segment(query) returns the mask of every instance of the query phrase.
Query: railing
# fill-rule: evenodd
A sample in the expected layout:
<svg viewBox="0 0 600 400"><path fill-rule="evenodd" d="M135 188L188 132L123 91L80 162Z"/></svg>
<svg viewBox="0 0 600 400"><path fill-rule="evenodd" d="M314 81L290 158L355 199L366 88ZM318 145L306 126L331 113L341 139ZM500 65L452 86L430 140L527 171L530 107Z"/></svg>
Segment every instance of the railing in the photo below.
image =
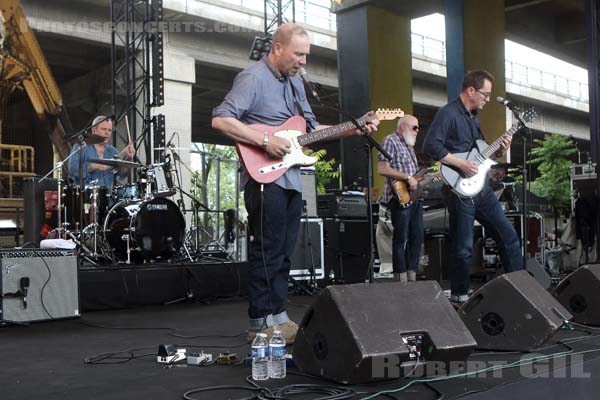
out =
<svg viewBox="0 0 600 400"><path fill-rule="evenodd" d="M295 0L295 20L297 22L334 32L337 30L335 14L330 13L330 0ZM233 4L256 11L264 12L264 0L220 0L222 1ZM289 8L284 11L284 16L290 21L292 21L292 9ZM267 10L268 14L274 15L273 10ZM283 1L285 5L285 0Z"/></svg>
<svg viewBox="0 0 600 400"><path fill-rule="evenodd" d="M583 102L589 102L588 84L549 72L524 65L511 60L505 60L505 78L507 82L521 85L561 96ZM412 52L414 56L439 62L442 66L446 64L445 47L445 42L440 40L428 37L423 35L412 33L411 38Z"/></svg>
<svg viewBox="0 0 600 400"><path fill-rule="evenodd" d="M16 195L22 195L22 193L16 193L15 186L15 178L21 179L34 176L34 172L35 149L31 146L25 146L5 144L0 144L0 197L5 197L12 198ZM5 185L4 178L8 178L8 185Z"/></svg>
<svg viewBox="0 0 600 400"><path fill-rule="evenodd" d="M589 102L589 87L587 83L577 81L555 74L527 66L510 60L505 60L505 77L507 82L518 84L556 94L576 100L584 102Z"/></svg>
<svg viewBox="0 0 600 400"><path fill-rule="evenodd" d="M427 59L437 60L441 61L441 64L445 64L446 58L445 42L440 40L425 36L420 34L412 33L411 36L411 48L413 56L415 55L424 57Z"/></svg>

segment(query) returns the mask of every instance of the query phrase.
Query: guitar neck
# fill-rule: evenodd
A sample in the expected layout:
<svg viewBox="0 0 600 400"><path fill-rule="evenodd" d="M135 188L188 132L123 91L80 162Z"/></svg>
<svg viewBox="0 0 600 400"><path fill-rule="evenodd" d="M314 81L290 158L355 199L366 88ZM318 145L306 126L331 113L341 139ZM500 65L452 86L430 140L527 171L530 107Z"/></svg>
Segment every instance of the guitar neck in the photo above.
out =
<svg viewBox="0 0 600 400"><path fill-rule="evenodd" d="M348 121L341 124L330 127L312 132L298 137L298 142L301 146L305 146L313 143L328 139L332 139L337 137L346 132L356 128L356 127L352 122ZM361 127L365 126L369 119L365 118L360 118L356 120Z"/></svg>
<svg viewBox="0 0 600 400"><path fill-rule="evenodd" d="M501 137L498 138L481 153L485 158L492 158L492 157L502 146L502 134ZM512 137L517 130L519 129L519 125L513 125L512 127L503 133L503 135L507 134Z"/></svg>

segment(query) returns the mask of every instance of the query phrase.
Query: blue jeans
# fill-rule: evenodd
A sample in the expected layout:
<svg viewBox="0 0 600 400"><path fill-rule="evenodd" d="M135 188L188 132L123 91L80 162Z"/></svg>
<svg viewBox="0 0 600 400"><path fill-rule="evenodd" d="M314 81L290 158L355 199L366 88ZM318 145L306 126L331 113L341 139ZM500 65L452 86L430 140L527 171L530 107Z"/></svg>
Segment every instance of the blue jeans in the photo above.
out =
<svg viewBox="0 0 600 400"><path fill-rule="evenodd" d="M286 190L273 183L264 185L264 191L261 191L261 185L254 181L250 180L245 187L244 196L248 216L249 230L248 261L250 265L248 280L249 315L250 329L257 330L289 321L285 308L285 304L287 300L288 282L290 267L290 258L294 250L300 225L302 206L301 193L293 190Z"/></svg>
<svg viewBox="0 0 600 400"><path fill-rule="evenodd" d="M507 218L492 190L486 185L480 193L472 198L462 198L452 193L447 193L447 201L449 213L451 290L452 295L460 296L468 294L470 281L469 276L473 242L473 228L475 218L485 229L486 235L490 235L497 243L504 271L509 272L524 269L524 261L519 240L516 231Z"/></svg>
<svg viewBox="0 0 600 400"><path fill-rule="evenodd" d="M389 202L389 208L391 212L391 219L394 230L392 240L392 244L393 272L400 273L409 271L417 271L419 262L421 248L424 238L423 213L422 202L418 201L409 207L405 208L401 207L395 198Z"/></svg>

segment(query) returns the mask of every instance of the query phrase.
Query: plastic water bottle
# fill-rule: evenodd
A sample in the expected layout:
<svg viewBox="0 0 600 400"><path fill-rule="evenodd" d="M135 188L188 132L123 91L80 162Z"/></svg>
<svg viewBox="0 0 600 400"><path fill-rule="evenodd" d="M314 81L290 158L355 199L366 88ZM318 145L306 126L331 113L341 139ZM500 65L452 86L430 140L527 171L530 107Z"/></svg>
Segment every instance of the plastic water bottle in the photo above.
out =
<svg viewBox="0 0 600 400"><path fill-rule="evenodd" d="M264 333L257 333L255 338L251 345L252 359L252 379L257 381L262 380L267 380L269 377L269 372L268 368L269 362L269 345L267 339L267 335Z"/></svg>
<svg viewBox="0 0 600 400"><path fill-rule="evenodd" d="M270 355L269 366L269 378L281 379L286 377L286 344L285 340L281 334L281 331L275 330L273 335L269 342L269 351Z"/></svg>

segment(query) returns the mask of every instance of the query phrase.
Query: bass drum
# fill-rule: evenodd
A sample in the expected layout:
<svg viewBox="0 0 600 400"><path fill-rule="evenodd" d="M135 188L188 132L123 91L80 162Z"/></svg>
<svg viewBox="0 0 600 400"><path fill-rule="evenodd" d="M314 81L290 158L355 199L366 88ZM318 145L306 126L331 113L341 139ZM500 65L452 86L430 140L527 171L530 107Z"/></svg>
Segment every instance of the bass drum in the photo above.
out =
<svg viewBox="0 0 600 400"><path fill-rule="evenodd" d="M129 244L131 261L139 262L144 259L152 261L164 261L169 259L178 252L184 240L185 232L185 221L181 212L175 203L165 198L154 198L146 201L130 201L124 200L118 203L110 209L104 224L104 237L116 258L121 261L127 261L127 249Z"/></svg>

